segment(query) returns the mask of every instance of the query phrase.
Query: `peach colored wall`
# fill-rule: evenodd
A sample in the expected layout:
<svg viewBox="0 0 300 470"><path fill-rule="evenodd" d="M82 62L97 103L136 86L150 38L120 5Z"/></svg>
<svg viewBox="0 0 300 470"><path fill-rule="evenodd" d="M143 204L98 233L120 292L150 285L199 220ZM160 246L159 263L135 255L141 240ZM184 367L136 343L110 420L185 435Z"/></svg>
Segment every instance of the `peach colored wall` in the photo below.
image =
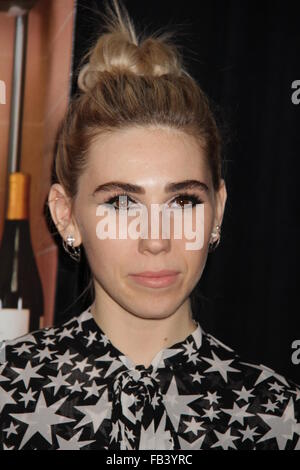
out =
<svg viewBox="0 0 300 470"><path fill-rule="evenodd" d="M30 222L32 242L42 281L45 299L44 326L52 325L53 321L57 265L57 248L52 239L46 224L43 213L43 206L50 187L50 173L52 164L55 138L58 125L67 107L69 93L71 73L72 39L74 23L74 0L39 0L29 14L28 23L28 34L25 87L22 144L21 161L21 166L20 170L31 175L30 207ZM3 230L7 164L7 149L8 141L12 67L14 34L14 19L0 12L0 80L6 81L6 105L0 105L0 237Z"/></svg>
<svg viewBox="0 0 300 470"><path fill-rule="evenodd" d="M0 79L4 81L6 86L6 104L0 104L0 236L2 236L3 227L6 184L7 158L8 137L9 121L9 105L11 93L11 78L12 70L13 52L14 30L14 19L0 13Z"/></svg>

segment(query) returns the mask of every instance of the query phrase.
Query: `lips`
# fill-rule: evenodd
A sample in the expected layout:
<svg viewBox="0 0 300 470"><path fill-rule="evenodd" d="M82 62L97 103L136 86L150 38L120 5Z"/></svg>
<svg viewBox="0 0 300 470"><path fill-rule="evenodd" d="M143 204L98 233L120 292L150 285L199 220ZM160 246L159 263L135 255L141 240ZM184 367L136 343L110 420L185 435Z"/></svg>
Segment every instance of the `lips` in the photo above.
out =
<svg viewBox="0 0 300 470"><path fill-rule="evenodd" d="M158 288L167 287L175 283L177 280L179 272L177 271L163 270L161 271L148 271L141 273L130 275L135 282L136 283L142 285L146 287L154 288Z"/></svg>
<svg viewBox="0 0 300 470"><path fill-rule="evenodd" d="M178 271L164 270L160 270L162 271L147 271L139 273L133 274L130 275L135 276L150 278L156 278L161 277L172 276L178 274Z"/></svg>

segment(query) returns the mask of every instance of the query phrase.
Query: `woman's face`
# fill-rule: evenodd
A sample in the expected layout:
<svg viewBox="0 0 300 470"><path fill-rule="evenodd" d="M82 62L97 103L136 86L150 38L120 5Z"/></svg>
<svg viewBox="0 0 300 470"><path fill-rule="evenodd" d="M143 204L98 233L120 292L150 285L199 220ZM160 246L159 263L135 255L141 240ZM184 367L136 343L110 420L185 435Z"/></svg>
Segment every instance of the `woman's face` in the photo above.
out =
<svg viewBox="0 0 300 470"><path fill-rule="evenodd" d="M98 137L90 147L88 165L79 180L78 191L74 202L73 217L75 224L73 231L69 228L66 233L73 233L76 237L75 246L82 242L94 277L96 292L108 296L112 301L133 314L145 318L164 318L175 312L188 298L201 276L206 262L210 237L216 224L221 223L226 199L225 183L218 193L214 193L210 171L206 165L203 152L194 138L185 133L166 128L131 128ZM194 241L186 238L183 226L181 238L175 240L171 214L170 238L162 238L162 218L159 217L158 238L151 238L151 216L152 204L165 204L178 210L183 214L184 205L193 202L192 196L203 202L203 214L202 227L204 238L203 248L196 250L187 249L186 244ZM96 214L97 207L110 200L115 208L124 204L128 207L145 207L148 212L148 233L146 238L133 239L126 230L126 238L121 239L118 235L119 225L125 226L120 217L120 212L116 211L116 238L100 239L96 230L99 221L107 218L108 212L101 216ZM174 282L168 286L156 288L139 284L129 275L147 271L159 271L161 270L174 270L179 272ZM196 180L205 184L191 189L185 188L167 193L164 188L170 183L179 183L187 180ZM133 192L117 189L100 190L99 186L114 182L135 185L142 188L142 192ZM196 206L190 210L192 214L192 229L196 230ZM111 198L125 193L128 199L123 203ZM127 226L137 218L124 210L122 214L127 214ZM180 194L184 194L184 198L180 198Z"/></svg>

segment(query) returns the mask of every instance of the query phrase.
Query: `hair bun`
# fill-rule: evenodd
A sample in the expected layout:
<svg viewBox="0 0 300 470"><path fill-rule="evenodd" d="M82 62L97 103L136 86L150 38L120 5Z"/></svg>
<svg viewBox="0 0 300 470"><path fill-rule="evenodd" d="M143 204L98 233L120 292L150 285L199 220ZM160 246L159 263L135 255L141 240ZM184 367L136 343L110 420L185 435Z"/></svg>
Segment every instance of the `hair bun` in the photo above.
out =
<svg viewBox="0 0 300 470"><path fill-rule="evenodd" d="M176 47L171 43L167 41L173 33L169 31L159 35L155 34L140 40L138 38L134 27L126 11L122 17L117 1L113 0L116 11L116 14L106 3L106 8L109 9L109 15L105 17L106 21L103 27L108 31L100 36L95 44L84 57L83 60L89 59L87 63L82 67L79 73L77 82L80 89L85 92L92 89L101 78L101 73L108 72L112 74L122 73L132 73L137 75L160 76L166 74L174 74L179 75L183 72L181 57Z"/></svg>

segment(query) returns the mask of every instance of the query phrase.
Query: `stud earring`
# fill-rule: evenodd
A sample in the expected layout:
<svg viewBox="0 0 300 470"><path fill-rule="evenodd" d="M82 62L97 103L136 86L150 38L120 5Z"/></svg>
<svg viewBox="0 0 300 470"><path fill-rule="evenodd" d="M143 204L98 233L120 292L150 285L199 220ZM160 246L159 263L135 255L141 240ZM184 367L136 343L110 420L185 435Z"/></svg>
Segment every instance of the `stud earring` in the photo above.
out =
<svg viewBox="0 0 300 470"><path fill-rule="evenodd" d="M212 232L211 237L212 239L213 240L209 242L209 252L211 252L215 250L218 246L220 242L221 228L221 226L220 225L216 225L216 232Z"/></svg>
<svg viewBox="0 0 300 470"><path fill-rule="evenodd" d="M78 247L74 247L75 237L69 234L66 239L66 242L63 238L62 241L62 243L63 247L70 257L77 262L79 262L81 257L81 251L80 246Z"/></svg>

